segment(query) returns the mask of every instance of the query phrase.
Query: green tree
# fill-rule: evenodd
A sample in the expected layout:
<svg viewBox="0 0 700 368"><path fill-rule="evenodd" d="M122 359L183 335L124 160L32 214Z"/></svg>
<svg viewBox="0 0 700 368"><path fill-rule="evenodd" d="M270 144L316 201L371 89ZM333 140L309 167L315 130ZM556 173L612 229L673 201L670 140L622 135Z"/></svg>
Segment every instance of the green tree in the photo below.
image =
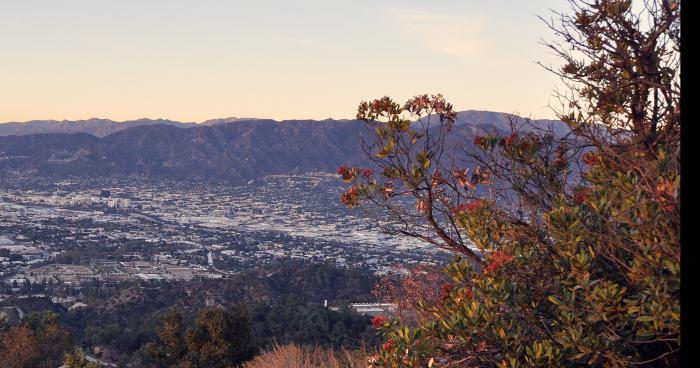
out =
<svg viewBox="0 0 700 368"><path fill-rule="evenodd" d="M512 117L512 131L473 137L471 146L450 136L456 115L441 96L418 96L401 105L387 97L360 104L358 115L377 133L364 146L371 160L382 170L378 175L370 168L341 167L338 172L351 186L341 198L348 206L375 206L385 210L389 220L380 224L385 231L415 237L460 255L445 269L450 279L440 304L427 306L420 327L410 328L397 321L380 321L386 339L377 363L387 366L499 366L503 367L582 366L666 366L679 364L680 340L680 107L679 54L680 4L672 0L646 1L638 12L625 0L571 1L573 15L559 14L558 23L549 23L561 39L548 45L564 59L561 68L547 67L563 78L569 90L560 94L563 108L558 115L571 131L564 137L535 124L526 132L523 127L533 122ZM464 162L454 152L463 152Z"/></svg>
<svg viewBox="0 0 700 368"><path fill-rule="evenodd" d="M225 310L221 308L205 308L199 313L194 327L188 330L186 338L189 355L194 357L201 367L233 367L253 357L257 350L253 340L250 320L247 312L244 307L236 306Z"/></svg>
<svg viewBox="0 0 700 368"><path fill-rule="evenodd" d="M174 366L186 358L187 352L187 347L184 340L185 332L181 313L175 310L170 310L162 317L160 326L156 328L156 333L158 337L158 342L148 343L145 347L145 353L158 362L167 366Z"/></svg>
<svg viewBox="0 0 700 368"><path fill-rule="evenodd" d="M86 359L84 355L79 349L75 349L72 353L65 353L64 364L63 362L65 368L98 368L100 367L97 363L90 362Z"/></svg>
<svg viewBox="0 0 700 368"><path fill-rule="evenodd" d="M172 367L234 367L252 358L258 350L251 331L251 322L245 307L236 306L228 309L224 309L220 307L210 307L202 309L198 314L193 326L186 328L183 323L181 314L175 311L168 312L163 318L162 325L156 330L160 341L148 344L145 348L146 354L163 366Z"/></svg>
<svg viewBox="0 0 700 368"><path fill-rule="evenodd" d="M28 326L13 326L0 334L0 359L6 367L13 368L32 367L40 358L40 353L37 346L34 333Z"/></svg>
<svg viewBox="0 0 700 368"><path fill-rule="evenodd" d="M10 327L0 333L0 361L10 367L25 367L29 368L54 367L59 365L65 352L73 349L73 339L69 332L62 328L55 313L49 312L27 314L20 325Z"/></svg>

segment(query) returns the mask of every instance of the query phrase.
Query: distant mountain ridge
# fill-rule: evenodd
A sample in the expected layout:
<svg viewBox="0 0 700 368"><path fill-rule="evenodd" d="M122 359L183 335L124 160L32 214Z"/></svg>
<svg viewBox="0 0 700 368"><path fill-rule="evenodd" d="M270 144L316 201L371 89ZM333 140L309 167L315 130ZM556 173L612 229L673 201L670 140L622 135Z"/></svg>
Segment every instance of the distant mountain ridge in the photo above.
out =
<svg viewBox="0 0 700 368"><path fill-rule="evenodd" d="M200 125L210 126L218 124L227 123L231 123L245 121L250 121L265 120L267 119L253 118L245 118L231 117L227 117L229 118L224 118L210 119L202 122Z"/></svg>
<svg viewBox="0 0 700 368"><path fill-rule="evenodd" d="M559 120L545 119L534 119L530 120L529 124L524 124L526 119L512 114L497 112L473 110L458 112L455 125L459 125L466 124L478 126L483 125L489 125L506 132L511 131L510 118L514 117L521 131L534 132L540 129L551 129L554 134L560 136L564 136L570 132L569 127L563 122Z"/></svg>
<svg viewBox="0 0 700 368"><path fill-rule="evenodd" d="M92 124L75 123L74 130L83 128L87 131L64 133L42 132L38 124L33 129L42 133L0 136L0 175L35 175L88 177L92 176L131 175L240 181L267 175L309 171L333 172L340 164L364 165L368 163L360 144L361 137L371 134L362 122L351 120L296 120L278 121L267 119L247 119L229 118L205 122L201 124L146 120L118 123L106 120L91 119ZM508 131L503 114L486 112L460 112L451 139L463 139L466 145L472 144L473 136L493 131ZM110 129L115 129L115 124L129 124L110 134L102 135Z"/></svg>
<svg viewBox="0 0 700 368"><path fill-rule="evenodd" d="M109 119L91 118L93 119L71 121L67 120L35 120L23 122L14 122L0 123L0 136L58 133L85 133L100 137L104 137L122 130L138 126L163 124L183 128L189 128L199 126L211 126L220 124L255 121L274 121L270 119L229 117L207 120L200 123L188 122L182 122L166 119L142 119L123 121L114 121ZM477 125L491 125L503 131L509 130L508 119L509 114L497 112L473 110L468 110L457 113L456 125L466 124ZM555 132L564 134L569 130L562 121L541 119L532 121L539 125L553 126ZM319 120L320 121L334 121L333 119ZM341 119L340 121L351 121Z"/></svg>
<svg viewBox="0 0 700 368"><path fill-rule="evenodd" d="M186 123L164 119L142 119L119 122L107 119L92 118L92 119L71 121L65 120L60 121L56 120L35 120L24 122L16 122L0 123L0 136L40 134L55 133L87 133L99 137L103 137L122 130L137 126L162 124L175 126L181 128L186 128L196 126L196 123Z"/></svg>

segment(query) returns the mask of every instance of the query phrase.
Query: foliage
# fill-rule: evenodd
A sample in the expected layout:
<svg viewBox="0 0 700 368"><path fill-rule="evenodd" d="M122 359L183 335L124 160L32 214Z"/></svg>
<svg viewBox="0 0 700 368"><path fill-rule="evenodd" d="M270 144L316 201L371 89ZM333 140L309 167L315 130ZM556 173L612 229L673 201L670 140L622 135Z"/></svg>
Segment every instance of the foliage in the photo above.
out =
<svg viewBox="0 0 700 368"><path fill-rule="evenodd" d="M97 348L97 355L101 360L137 366L148 366L150 361L144 354L146 344L158 338L155 332L163 317L170 309L177 309L180 313L185 331L195 320L198 311L210 304L227 306L245 302L249 312L253 337L264 349L276 342L283 344L291 343L339 347L358 348L364 344L376 344L377 337L370 325L369 318L342 308L338 311L323 308L323 302L326 298L330 305L342 306L355 301L372 301L371 289L378 279L365 270L340 268L332 264L321 264L287 260L273 263L240 273L228 279L202 279L183 282L105 284L97 281L81 285L80 292L84 301L90 307L67 310L46 297L8 298L0 304L19 308L27 313L27 322L33 319L32 311L53 311L58 315L65 328L74 334L76 344L86 349ZM34 349L16 349L16 353L28 356L28 361L33 361ZM73 346L69 344L54 357L62 362L64 351L72 352ZM0 322L0 336L11 327ZM13 330L12 334L21 335L22 330Z"/></svg>
<svg viewBox="0 0 700 368"><path fill-rule="evenodd" d="M40 353L35 340L34 332L27 326L16 326L4 331L0 337L0 360L10 368L32 367L34 363L40 359Z"/></svg>
<svg viewBox="0 0 700 368"><path fill-rule="evenodd" d="M0 332L0 362L4 363L3 367L14 368L30 368L55 367L59 365L62 360L64 352L72 350L72 336L58 324L58 316L52 312L27 314L20 325L10 326Z"/></svg>
<svg viewBox="0 0 700 368"><path fill-rule="evenodd" d="M219 307L208 307L200 311L193 326L186 327L183 323L181 314L176 311L172 311L164 316L162 324L157 332L160 341L149 344L145 347L146 353L160 364L169 367L234 367L252 358L256 352L257 348L252 337L250 320L245 309L241 307L233 307L226 310Z"/></svg>
<svg viewBox="0 0 700 368"><path fill-rule="evenodd" d="M291 296L278 302L270 304L259 304L252 308L251 312L254 334L263 346L270 346L274 343L285 344L293 343L303 345L318 345L339 348L359 348L364 345L373 343L376 339L375 334L370 325L369 317L355 313L345 308L336 311L325 308L321 303L315 304L306 303L299 298Z"/></svg>
<svg viewBox="0 0 700 368"><path fill-rule="evenodd" d="M548 45L565 60L561 71L551 68L566 81L571 93L561 93L564 110L558 114L572 132L564 138L537 126L542 132L523 134L517 127L531 122L512 118L512 131L474 137L469 167L462 167L450 153L468 148L446 145L456 115L441 96L418 96L401 105L387 97L360 104L357 115L376 131L375 140L363 146L379 170L342 167L338 172L351 186L341 199L349 206L374 206L385 210L388 219L379 225L386 231L413 236L459 255L445 270L452 282L439 304L426 305L420 327L412 328L397 320L377 321L385 339L377 364L391 367L410 366L538 367L545 366L665 366L678 364L680 345L680 120L679 49L680 5L674 1L650 1L636 14L629 1L599 0L591 2L571 1L574 16L560 14L560 24L550 24L562 41Z"/></svg>
<svg viewBox="0 0 700 368"><path fill-rule="evenodd" d="M298 298L290 297L270 305L254 305L249 314L239 307L227 310L217 307L207 307L198 312L195 323L189 323L189 315L180 311L171 310L162 317L161 323L156 330L157 340L144 346L143 353L159 366L196 367L226 367L238 362L242 362L252 357L259 347L275 347L277 343L309 345L329 348L361 348L366 343L370 343L375 334L371 327L368 317L356 314L344 309L340 311L334 311L318 306L310 306Z"/></svg>
<svg viewBox="0 0 700 368"><path fill-rule="evenodd" d="M90 362L86 359L84 355L79 349L75 349L75 351L71 353L65 353L64 364L64 368L98 368L100 367L97 363Z"/></svg>
<svg viewBox="0 0 700 368"><path fill-rule="evenodd" d="M306 347L293 344L286 345L275 345L272 350L259 355L249 362L244 365L244 368L292 368L307 367L330 368L367 368L368 356L364 350L356 350L350 351L346 350L336 351L320 347Z"/></svg>
<svg viewBox="0 0 700 368"><path fill-rule="evenodd" d="M378 299L398 305L393 316L402 322L412 326L417 325L421 319L428 316L427 307L436 305L440 302L442 297L449 289L448 279L439 267L419 264L411 267L394 266L394 272L381 279L375 286L373 293Z"/></svg>

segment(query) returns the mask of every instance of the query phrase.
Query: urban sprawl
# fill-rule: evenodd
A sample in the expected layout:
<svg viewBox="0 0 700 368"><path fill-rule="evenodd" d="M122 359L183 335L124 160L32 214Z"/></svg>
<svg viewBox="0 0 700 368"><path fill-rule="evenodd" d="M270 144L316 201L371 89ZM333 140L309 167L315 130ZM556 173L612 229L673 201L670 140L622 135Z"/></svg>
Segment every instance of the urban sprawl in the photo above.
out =
<svg viewBox="0 0 700 368"><path fill-rule="evenodd" d="M394 263L410 264L440 259L443 255L415 240L388 236L378 231L362 212L345 208L338 200L342 189L335 174L316 172L304 174L268 176L242 185L136 177L124 178L97 178L53 181L39 178L0 179L0 275L6 288L17 293L32 284L52 284L79 288L81 283L92 281L114 283L137 280L190 280L196 277L224 278L241 271L285 259L332 262L341 267L365 267L378 274L390 272Z"/></svg>

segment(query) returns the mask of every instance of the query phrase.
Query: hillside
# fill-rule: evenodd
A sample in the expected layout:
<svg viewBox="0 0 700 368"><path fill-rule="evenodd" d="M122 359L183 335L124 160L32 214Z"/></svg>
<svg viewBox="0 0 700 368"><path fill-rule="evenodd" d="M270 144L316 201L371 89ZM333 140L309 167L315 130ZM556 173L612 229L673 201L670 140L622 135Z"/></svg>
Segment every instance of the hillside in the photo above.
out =
<svg viewBox="0 0 700 368"><path fill-rule="evenodd" d="M342 164L357 165L367 163L359 141L368 131L361 122L349 120L296 120L280 121L257 119L248 120L222 119L194 126L171 124L149 124L133 126L102 137L85 132L75 133L14 135L0 137L0 173L7 175L26 173L59 177L70 176L84 177L118 175L143 175L159 177L212 179L238 181L274 174L310 171L333 171ZM470 145L474 135L494 130L508 130L505 114L498 113L467 111L459 114L452 138L465 140Z"/></svg>
<svg viewBox="0 0 700 368"><path fill-rule="evenodd" d="M185 129L164 125L141 126L128 129L100 138L83 133L69 134L44 134L0 137L0 171L8 174L14 172L64 176L130 175L135 174L185 178L242 179L297 170L307 171L314 170L332 171L341 163L359 163L362 159L358 144L359 135L365 130L358 122L323 122L301 121L277 122L266 120L192 127Z"/></svg>
<svg viewBox="0 0 700 368"><path fill-rule="evenodd" d="M51 311L57 314L62 322L84 346L105 348L110 351L101 357L118 361L123 358L136 358L142 345L154 339L154 331L165 313L172 310L180 311L187 321L191 321L198 311L208 306L225 306L244 305L250 316L256 342L265 347L277 343L297 343L315 345L357 347L364 343L371 343L375 336L368 317L349 312L344 308L348 303L374 301L371 291L378 279L363 269L342 269L330 264L310 264L288 261L240 273L230 278L218 280L205 279L174 283L142 282L117 286L98 283L83 285L81 292L86 303L85 308L69 309L63 305L54 303L47 297L11 297L0 301L0 308L20 308L26 315L44 311ZM330 305L342 307L337 313L322 306L326 299Z"/></svg>

